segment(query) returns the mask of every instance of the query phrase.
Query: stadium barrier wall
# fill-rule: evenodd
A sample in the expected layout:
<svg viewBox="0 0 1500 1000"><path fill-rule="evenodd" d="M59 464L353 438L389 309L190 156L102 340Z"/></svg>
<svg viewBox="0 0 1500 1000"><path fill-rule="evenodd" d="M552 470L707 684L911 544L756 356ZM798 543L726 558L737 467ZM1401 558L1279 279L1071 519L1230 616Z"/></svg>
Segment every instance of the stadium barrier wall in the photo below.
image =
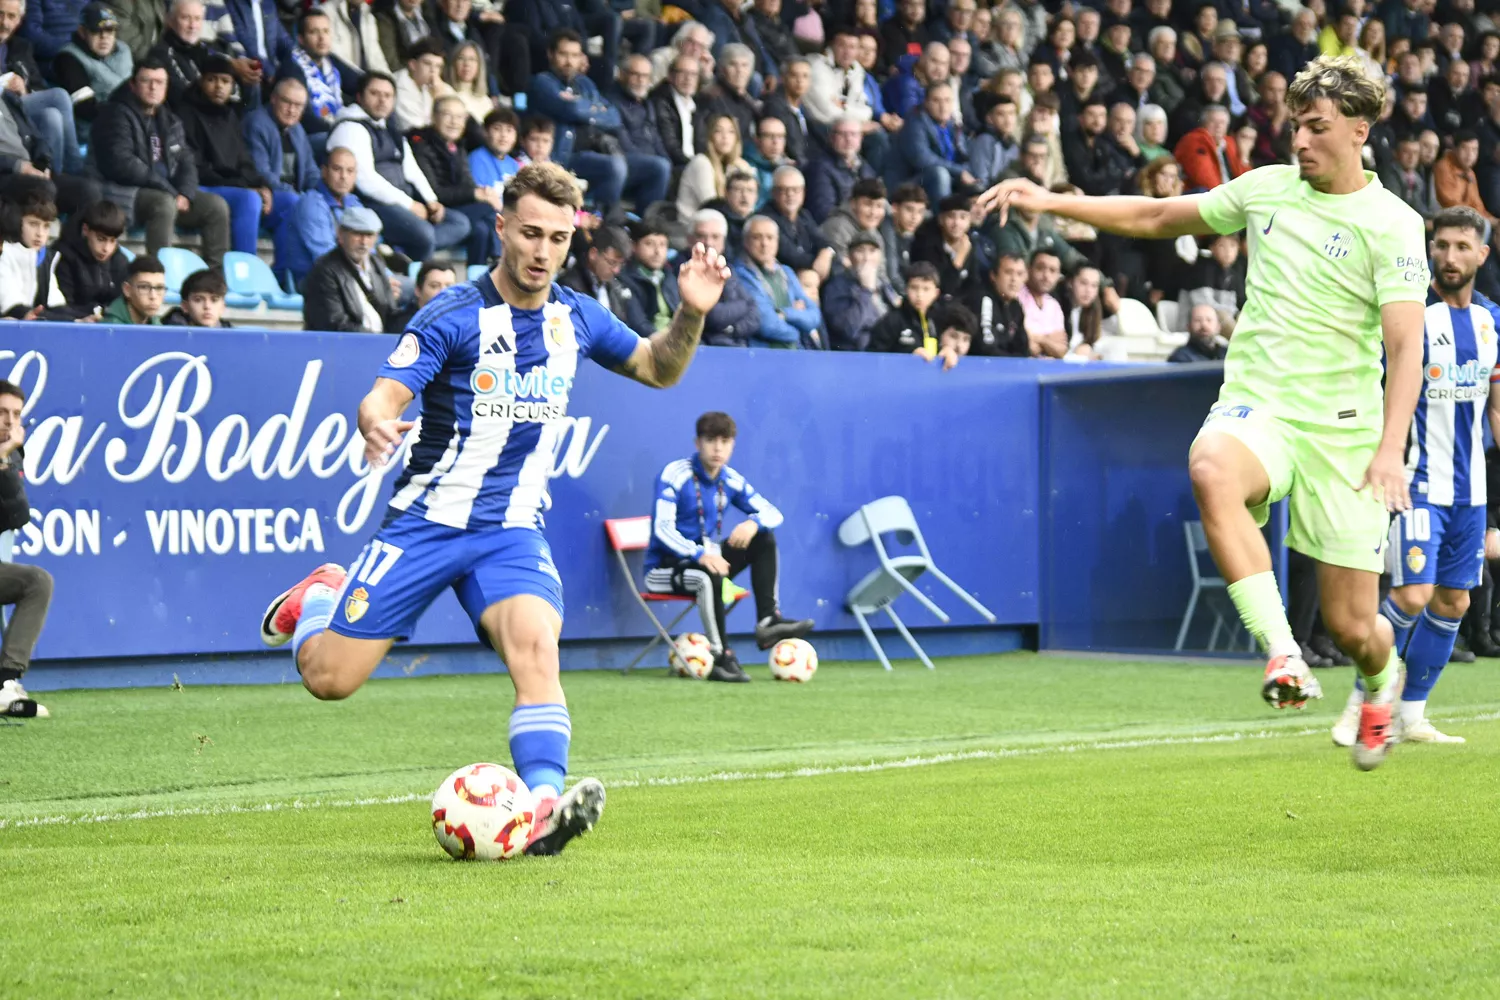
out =
<svg viewBox="0 0 1500 1000"><path fill-rule="evenodd" d="M320 562L349 562L379 523L391 483L366 467L352 415L394 340L385 336L68 325L0 322L0 374L28 390L26 466L33 521L18 537L16 558L46 566L58 582L37 658L119 671L118 658L214 654L226 680L266 670L241 655L258 650L258 617L269 598ZM938 564L997 613L1001 628L976 629L984 623L943 588L927 590L954 620L923 639L934 652L1010 648L1038 618L1039 377L1056 363L971 358L947 374L912 357L714 349L701 350L681 386L663 394L588 365L582 365L552 468L553 504L546 529L567 591L565 638L573 665L610 665L649 629L606 551L602 519L650 513L657 474L668 461L691 454L694 420L703 410L723 409L739 420L740 439L732 464L787 515L778 537L783 555L782 604L789 613L812 616L836 655L868 656L842 603L845 592L876 563L871 549L843 549L834 538L839 522L864 502L892 493L911 500ZM412 646L474 650L474 632L449 593L420 620ZM913 627L939 624L907 597L902 612ZM749 630L753 611L741 609L731 619L731 631ZM280 653L278 673L290 673L290 658Z"/></svg>

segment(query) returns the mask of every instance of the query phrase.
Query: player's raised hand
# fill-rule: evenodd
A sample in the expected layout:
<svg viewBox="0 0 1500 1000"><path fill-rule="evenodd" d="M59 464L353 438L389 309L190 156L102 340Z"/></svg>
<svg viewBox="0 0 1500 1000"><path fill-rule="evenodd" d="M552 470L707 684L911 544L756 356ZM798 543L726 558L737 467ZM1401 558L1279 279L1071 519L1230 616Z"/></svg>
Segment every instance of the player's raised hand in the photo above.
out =
<svg viewBox="0 0 1500 1000"><path fill-rule="evenodd" d="M405 434L415 426L415 422L398 418L376 422L365 435L365 458L372 468L383 468L399 446Z"/></svg>
<svg viewBox="0 0 1500 1000"><path fill-rule="evenodd" d="M1388 511L1398 513L1411 509L1410 492L1407 484L1405 466L1399 453L1388 453L1386 449L1380 449L1367 470L1359 490L1372 489L1376 498L1383 501Z"/></svg>
<svg viewBox="0 0 1500 1000"><path fill-rule="evenodd" d="M992 210L998 210L1002 227L1007 222L1009 209L1013 207L1036 213L1045 211L1045 200L1049 193L1046 189L1023 177L1000 182L981 194L974 204L972 213L976 221L982 219Z"/></svg>
<svg viewBox="0 0 1500 1000"><path fill-rule="evenodd" d="M718 303L725 284L731 277L731 271L728 261L723 255L698 242L693 248L690 259L683 263L679 272L679 290L682 306L704 316Z"/></svg>

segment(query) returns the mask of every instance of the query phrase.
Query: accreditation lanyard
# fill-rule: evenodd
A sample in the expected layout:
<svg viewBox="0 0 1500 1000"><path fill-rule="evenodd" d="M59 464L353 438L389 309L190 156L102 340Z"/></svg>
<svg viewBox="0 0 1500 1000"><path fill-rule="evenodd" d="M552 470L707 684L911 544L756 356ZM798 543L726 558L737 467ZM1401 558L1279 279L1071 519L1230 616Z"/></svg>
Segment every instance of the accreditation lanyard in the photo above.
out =
<svg viewBox="0 0 1500 1000"><path fill-rule="evenodd" d="M706 552L718 556L722 550L718 538L722 531L723 514L727 504L727 500L721 474L716 486L716 521L712 537L708 533L706 519L706 510L699 481L695 475L693 479L698 510L698 518L700 525L700 536Z"/></svg>

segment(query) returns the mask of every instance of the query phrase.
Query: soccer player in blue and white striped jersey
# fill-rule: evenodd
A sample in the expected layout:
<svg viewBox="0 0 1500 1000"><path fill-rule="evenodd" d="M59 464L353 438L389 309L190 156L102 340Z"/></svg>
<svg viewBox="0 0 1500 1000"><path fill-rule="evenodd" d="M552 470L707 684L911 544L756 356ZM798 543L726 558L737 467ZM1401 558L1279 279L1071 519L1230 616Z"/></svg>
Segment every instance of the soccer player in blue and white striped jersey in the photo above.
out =
<svg viewBox="0 0 1500 1000"><path fill-rule="evenodd" d="M533 164L519 171L507 185L497 226L504 247L498 267L478 280L442 291L413 317L359 408L358 422L372 466L387 463L415 423L400 418L415 396L422 396L420 429L398 480L383 525L348 569L326 564L272 602L262 620L262 639L273 647L290 641L305 688L321 700L346 698L365 682L397 639L408 637L421 614L443 590L452 586L481 640L500 652L517 692L509 730L514 769L537 797L536 821L527 853L553 854L599 819L605 796L602 784L588 777L564 792L571 724L560 681L558 644L563 612L563 587L542 531L550 471L579 362L586 358L654 388L677 383L698 346L705 316L717 302L731 270L719 253L698 245L679 273L680 306L667 329L641 339L596 301L553 283L568 253L582 196L572 175L554 164Z"/></svg>
<svg viewBox="0 0 1500 1000"><path fill-rule="evenodd" d="M1408 445L1407 474L1413 506L1392 521L1386 558L1393 588L1380 610L1394 627L1396 648L1404 657L1407 672L1392 728L1393 738L1405 742L1463 743L1463 738L1440 733L1425 717L1426 701L1451 655L1460 624L1469 604L1469 591L1482 581L1486 522L1486 483L1482 421L1487 415L1492 431L1500 431L1500 392L1490 391L1498 373L1500 307L1473 290L1475 274L1488 256L1485 221L1470 208L1447 208L1435 218L1431 247L1433 281L1425 312L1424 385L1414 416ZM1356 689L1332 734L1336 743L1347 747L1354 742L1363 695Z"/></svg>

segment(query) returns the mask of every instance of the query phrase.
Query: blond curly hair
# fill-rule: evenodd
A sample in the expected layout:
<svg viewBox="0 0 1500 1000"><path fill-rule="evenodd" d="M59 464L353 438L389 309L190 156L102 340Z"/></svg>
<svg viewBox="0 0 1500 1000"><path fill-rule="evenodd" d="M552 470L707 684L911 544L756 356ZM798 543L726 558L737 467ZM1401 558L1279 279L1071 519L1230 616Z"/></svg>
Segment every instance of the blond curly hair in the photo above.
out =
<svg viewBox="0 0 1500 1000"><path fill-rule="evenodd" d="M1376 122L1382 110L1386 94L1386 84L1383 78L1375 78L1369 74L1365 60L1358 56L1330 56L1324 55L1310 62L1295 78L1288 89L1286 103L1293 116L1304 112L1320 99L1329 99L1344 117L1363 119L1372 125Z"/></svg>

